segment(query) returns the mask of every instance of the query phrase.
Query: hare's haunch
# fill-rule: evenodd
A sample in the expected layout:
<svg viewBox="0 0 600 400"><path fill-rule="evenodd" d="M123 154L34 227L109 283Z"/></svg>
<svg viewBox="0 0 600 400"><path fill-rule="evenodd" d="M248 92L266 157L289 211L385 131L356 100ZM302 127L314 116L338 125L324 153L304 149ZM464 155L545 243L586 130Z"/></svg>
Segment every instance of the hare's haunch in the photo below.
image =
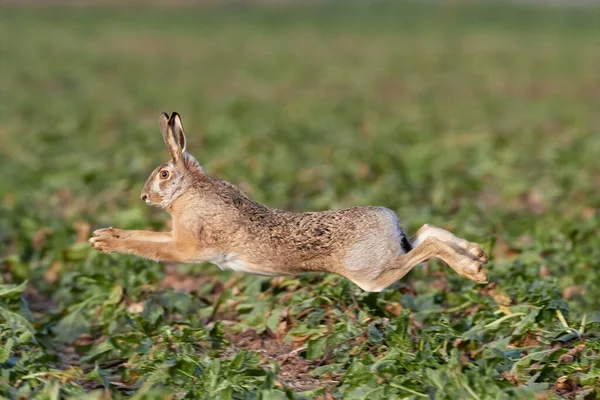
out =
<svg viewBox="0 0 600 400"><path fill-rule="evenodd" d="M179 115L162 113L160 123L163 138L172 160L157 167L147 179L140 198L148 204L162 207L172 215L172 232L159 232L128 230L109 228L96 230L89 242L95 249L107 253L114 252L130 254L155 260L174 261L190 263L211 262L225 269L267 275L290 275L318 271L336 273L352 281L366 291L380 291L401 278L414 267L432 257L441 259L462 276L479 283L488 282L487 273L482 267L487 261L487 256L480 246L457 237L443 229L424 224L411 244L399 224L397 217L391 210L381 207L357 207L334 211L296 213L269 208L252 200L231 183L209 177L194 157L186 152L186 140Z"/></svg>

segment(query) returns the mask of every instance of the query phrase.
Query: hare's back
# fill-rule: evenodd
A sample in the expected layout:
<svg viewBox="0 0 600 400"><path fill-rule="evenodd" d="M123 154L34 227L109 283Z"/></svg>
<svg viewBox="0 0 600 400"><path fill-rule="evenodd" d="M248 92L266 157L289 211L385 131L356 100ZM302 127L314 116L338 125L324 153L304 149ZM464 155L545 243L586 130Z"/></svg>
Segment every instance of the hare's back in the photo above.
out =
<svg viewBox="0 0 600 400"><path fill-rule="evenodd" d="M304 244L313 251L318 249L330 251L339 255L346 253L355 247L362 248L371 246L376 249L384 246L396 253L401 253L403 244L410 246L394 212L384 207L378 207L368 206L329 211L298 214L287 225L293 227L289 239L293 238ZM411 249L406 247L405 252Z"/></svg>

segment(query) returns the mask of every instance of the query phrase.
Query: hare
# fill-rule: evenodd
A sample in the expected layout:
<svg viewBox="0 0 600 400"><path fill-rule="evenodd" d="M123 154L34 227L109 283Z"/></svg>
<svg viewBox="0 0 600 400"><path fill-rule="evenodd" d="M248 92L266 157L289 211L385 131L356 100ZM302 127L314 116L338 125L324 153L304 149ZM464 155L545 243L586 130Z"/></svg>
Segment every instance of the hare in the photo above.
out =
<svg viewBox="0 0 600 400"><path fill-rule="evenodd" d="M462 276L478 283L487 283L487 273L482 267L489 258L479 245L456 237L451 232L427 224L418 230L414 241L410 241L400 226L396 214L385 207L356 207L332 211L297 213L270 208L253 201L231 183L210 177L193 156L186 152L186 141L180 115L162 113L159 120L163 138L171 157L170 161L160 165L151 173L142 190L141 199L149 205L161 207L172 215L172 232L158 232L109 228L96 230L89 240L94 249L106 253L117 252L157 260L190 263L210 262L224 269L264 275L291 275L319 271L338 274L350 280L364 290L378 292L400 279L414 267L433 257L441 259Z"/></svg>

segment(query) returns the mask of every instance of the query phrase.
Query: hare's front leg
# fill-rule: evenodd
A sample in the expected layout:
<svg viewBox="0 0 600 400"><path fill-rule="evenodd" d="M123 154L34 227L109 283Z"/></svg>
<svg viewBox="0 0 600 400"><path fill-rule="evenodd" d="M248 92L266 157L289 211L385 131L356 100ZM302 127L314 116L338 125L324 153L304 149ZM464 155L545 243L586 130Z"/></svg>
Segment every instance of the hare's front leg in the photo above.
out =
<svg viewBox="0 0 600 400"><path fill-rule="evenodd" d="M89 241L93 248L99 251L106 253L114 252L134 255L155 260L172 261L179 261L181 257L173 242L171 233L133 230L124 230L110 227L112 228L99 229L95 231Z"/></svg>
<svg viewBox="0 0 600 400"><path fill-rule="evenodd" d="M166 242L172 240L172 236L170 232L159 232L136 230L127 230L110 227L108 228L99 229L93 232L93 237L97 237L106 236L113 238L120 239L132 239L140 241L159 242Z"/></svg>

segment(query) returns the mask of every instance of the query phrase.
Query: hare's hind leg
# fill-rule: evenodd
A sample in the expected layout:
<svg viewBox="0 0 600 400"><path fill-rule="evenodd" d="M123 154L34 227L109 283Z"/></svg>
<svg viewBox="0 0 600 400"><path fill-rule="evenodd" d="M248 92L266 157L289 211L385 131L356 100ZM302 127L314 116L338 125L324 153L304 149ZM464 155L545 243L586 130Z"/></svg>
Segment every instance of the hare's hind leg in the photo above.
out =
<svg viewBox="0 0 600 400"><path fill-rule="evenodd" d="M115 252L134 255L155 260L171 261L178 261L182 258L173 243L172 235L167 232L160 232L129 230L116 229L111 227L95 231L89 241L93 248L99 251L107 253Z"/></svg>
<svg viewBox="0 0 600 400"><path fill-rule="evenodd" d="M440 259L446 263L460 275L478 283L486 283L488 280L487 273L482 267L485 262L476 258L471 254L462 249L460 249L433 236L429 236L421 241L408 253L398 257L395 261L376 278L368 282L361 282L360 286L365 290L370 291L380 291L406 275L411 269L423 262L431 258L436 258Z"/></svg>
<svg viewBox="0 0 600 400"><path fill-rule="evenodd" d="M450 232L441 228L431 225L425 224L417 231L415 240L413 242L413 246L416 247L420 245L423 241L429 237L434 237L452 246L465 251L475 259L481 261L484 265L488 260L488 256L479 244L471 242L461 238L459 238Z"/></svg>

